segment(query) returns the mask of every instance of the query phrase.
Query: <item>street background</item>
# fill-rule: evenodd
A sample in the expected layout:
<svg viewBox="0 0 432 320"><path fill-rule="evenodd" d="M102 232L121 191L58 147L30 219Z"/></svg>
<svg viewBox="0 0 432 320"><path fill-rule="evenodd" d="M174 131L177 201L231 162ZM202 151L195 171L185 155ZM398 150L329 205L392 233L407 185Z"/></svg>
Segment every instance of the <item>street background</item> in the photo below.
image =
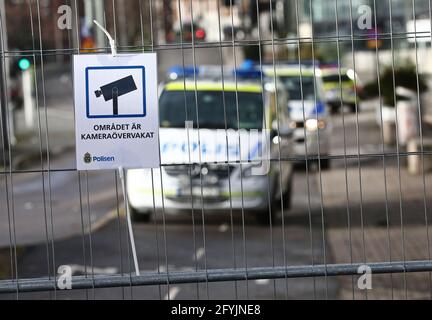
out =
<svg viewBox="0 0 432 320"><path fill-rule="evenodd" d="M308 23L309 1L274 1L276 31L270 28L270 2L260 1L260 27L251 12L255 3L240 0L231 7L223 1L191 1L181 1L182 21L199 16L197 27L206 30L206 39L197 43L183 39L177 35L180 22L177 1L145 1L134 1L132 6L120 1L100 7L78 0L79 27L73 18L73 30L57 31L57 8L63 1L49 1L42 7L5 1L8 32L8 49L1 52L11 69L24 56L31 61L34 78L32 92L34 111L30 128L26 122L28 115L19 98L9 97L8 127L11 147L10 164L5 164L0 180L0 280L54 276L59 265L71 265L75 275L110 274L133 272L124 211L123 196L118 174L112 171L78 173L75 169L75 145L72 70L70 56L77 53L107 52L106 39L88 23L92 18L105 17L108 29L115 30L120 52L157 51L160 80L165 82L167 69L174 65L219 65L238 66L247 58L256 58L256 46L246 44L258 40L258 29L263 45L261 58L267 63L297 59L298 38L333 36L331 43L311 48L310 42L302 47L302 59L337 60L334 1L326 7L323 1L313 1L314 23ZM317 166L298 165L294 176L292 209L280 213L276 224L271 228L260 225L246 213L244 229L240 214L231 219L229 212L218 215L205 215L204 222L200 212L164 216L160 212L149 224L133 223L139 263L142 271L192 271L205 269L312 265L316 264L361 263L410 260L430 260L431 171L408 172L407 156L398 154L406 151L406 147L382 142L383 128L377 122L377 110L382 103L379 97L369 97L359 101L356 114L344 109L331 116L332 126L330 156L332 161L330 170L319 170ZM234 299L238 298L275 299L430 299L432 282L429 273L373 275L373 290L364 291L357 289L357 276L350 276L171 285L165 286L83 290L68 292L19 293L19 298L110 299L132 298L139 299ZM416 71L428 77L432 70L430 41L430 11L427 1L415 1L414 14L411 1L392 1L394 21L389 22L389 5L380 4L377 32L384 35L379 41L356 29L356 40L349 38L351 25L356 27L357 14L349 19L349 4L355 8L364 3L374 7L374 1L340 1L340 62L343 66L355 69L364 84L373 82L377 73L377 48L381 66L391 65L394 54L397 67L409 60L416 66ZM429 21L427 41L412 41L404 34L410 21L416 18ZM432 108L427 91L421 94L422 125L425 147L429 147L432 136L429 121ZM217 29L219 19L224 26L235 26L236 42L233 47L229 28L221 37ZM17 71L6 80L7 88L20 87L21 71ZM26 39L19 36L19 22L23 33L29 31L32 14L37 35ZM295 3L300 9L300 23L296 24ZM14 299L16 294L0 295L0 299ZM397 38L394 42L389 36L389 25ZM423 161L430 163L432 155L426 154ZM36 30L39 20L43 29ZM41 59L38 50L45 51Z"/></svg>

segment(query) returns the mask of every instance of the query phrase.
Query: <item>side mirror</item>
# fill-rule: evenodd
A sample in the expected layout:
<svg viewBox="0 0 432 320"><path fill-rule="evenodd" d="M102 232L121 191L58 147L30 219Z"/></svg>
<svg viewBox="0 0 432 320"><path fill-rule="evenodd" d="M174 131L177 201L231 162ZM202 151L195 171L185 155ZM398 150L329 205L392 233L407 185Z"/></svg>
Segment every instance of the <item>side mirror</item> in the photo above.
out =
<svg viewBox="0 0 432 320"><path fill-rule="evenodd" d="M277 120L274 120L272 123L271 137L272 139L277 136L279 136L283 138L289 138L293 136L294 130L288 126L280 124L278 129L278 125Z"/></svg>
<svg viewBox="0 0 432 320"><path fill-rule="evenodd" d="M284 126L280 128L278 134L279 132L279 136L283 138L289 138L293 136L294 130L292 128L285 126Z"/></svg>
<svg viewBox="0 0 432 320"><path fill-rule="evenodd" d="M293 135L294 131L295 130L291 128L286 126L282 126L278 129L280 130L273 129L271 133L271 139L272 139L277 136L281 137L282 138L291 138Z"/></svg>

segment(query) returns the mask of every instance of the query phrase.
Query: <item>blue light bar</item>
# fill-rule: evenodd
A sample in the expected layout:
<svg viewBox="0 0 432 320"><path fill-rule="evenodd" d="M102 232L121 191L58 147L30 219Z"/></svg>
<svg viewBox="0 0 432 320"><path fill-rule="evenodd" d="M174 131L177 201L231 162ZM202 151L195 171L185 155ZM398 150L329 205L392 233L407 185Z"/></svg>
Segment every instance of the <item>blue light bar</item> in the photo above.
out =
<svg viewBox="0 0 432 320"><path fill-rule="evenodd" d="M320 67L321 63L319 60L315 60L309 59L311 60L305 59L301 59L300 62L301 65L310 67L314 66L316 67ZM291 66L298 66L299 64L299 60L281 60L275 62L276 66L286 65ZM273 65L273 62L266 62L265 65Z"/></svg>
<svg viewBox="0 0 432 320"><path fill-rule="evenodd" d="M240 69L253 69L257 67L255 66L257 66L255 62L251 60L246 60L241 64Z"/></svg>
<svg viewBox="0 0 432 320"><path fill-rule="evenodd" d="M233 71L238 78L245 79L260 79L262 75L263 74L261 70L246 70L238 69Z"/></svg>
<svg viewBox="0 0 432 320"><path fill-rule="evenodd" d="M245 60L239 68L234 70L233 72L238 78L245 79L259 79L263 77L263 73L261 69L254 61L250 60Z"/></svg>
<svg viewBox="0 0 432 320"><path fill-rule="evenodd" d="M198 67L196 68L192 66L182 67L184 66L174 66L168 69L168 75L171 80L175 80L179 78L185 78L192 77L199 74L199 69Z"/></svg>
<svg viewBox="0 0 432 320"><path fill-rule="evenodd" d="M167 74L170 80L175 80L183 78L202 77L218 77L222 76L222 71L220 70L220 66L204 65L199 67L189 66L174 66L168 69ZM260 67L254 62L250 60L245 60L238 69L233 70L233 75L240 79L259 79L263 77L263 73Z"/></svg>

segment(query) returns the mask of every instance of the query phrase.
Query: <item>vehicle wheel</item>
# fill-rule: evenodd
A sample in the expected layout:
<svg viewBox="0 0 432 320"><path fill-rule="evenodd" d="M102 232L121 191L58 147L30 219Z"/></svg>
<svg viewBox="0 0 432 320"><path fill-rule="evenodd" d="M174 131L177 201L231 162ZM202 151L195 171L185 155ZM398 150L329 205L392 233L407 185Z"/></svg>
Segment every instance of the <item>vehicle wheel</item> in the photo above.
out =
<svg viewBox="0 0 432 320"><path fill-rule="evenodd" d="M131 220L135 222L147 223L151 221L152 214L148 212L143 212L136 209L137 208L130 207Z"/></svg>
<svg viewBox="0 0 432 320"><path fill-rule="evenodd" d="M356 105L354 104L350 104L349 107L351 113L356 113Z"/></svg>
<svg viewBox="0 0 432 320"><path fill-rule="evenodd" d="M340 109L340 106L338 105L333 104L330 108L331 114L337 114Z"/></svg>
<svg viewBox="0 0 432 320"><path fill-rule="evenodd" d="M320 162L321 166L321 170L326 170L330 169L330 159L321 159Z"/></svg>
<svg viewBox="0 0 432 320"><path fill-rule="evenodd" d="M268 208L263 210L256 213L256 219L259 224L263 226L267 226L274 225L276 224L278 213L279 215L281 205L280 198L276 198L274 197L271 201L271 210ZM275 185L277 185L276 183L275 181Z"/></svg>
<svg viewBox="0 0 432 320"><path fill-rule="evenodd" d="M259 224L263 226L267 226L274 225L276 221L276 215L278 210L276 210L275 206L272 206L271 212L271 216L270 214L270 210L268 209L266 209L256 213L256 220Z"/></svg>
<svg viewBox="0 0 432 320"><path fill-rule="evenodd" d="M288 185L288 187L284 194L283 198L284 208L288 210L291 209L292 205L292 188L293 180L292 176L289 180Z"/></svg>

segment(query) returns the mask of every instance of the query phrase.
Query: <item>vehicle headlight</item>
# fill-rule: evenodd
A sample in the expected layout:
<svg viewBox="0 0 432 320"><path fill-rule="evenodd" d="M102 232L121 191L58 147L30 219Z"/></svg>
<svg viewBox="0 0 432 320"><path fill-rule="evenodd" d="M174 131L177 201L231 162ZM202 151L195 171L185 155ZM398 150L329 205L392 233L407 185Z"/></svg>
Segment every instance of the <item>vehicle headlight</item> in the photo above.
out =
<svg viewBox="0 0 432 320"><path fill-rule="evenodd" d="M307 119L305 125L306 129L310 131L316 131L319 129L324 129L326 126L326 124L324 120L311 119Z"/></svg>
<svg viewBox="0 0 432 320"><path fill-rule="evenodd" d="M252 167L248 165L244 165L246 166L242 166L241 178L247 178L251 176L252 174Z"/></svg>
<svg viewBox="0 0 432 320"><path fill-rule="evenodd" d="M243 168L241 169L243 169L241 177L244 178L248 178L254 176L254 174L253 169L255 168L258 172L261 165L262 167L262 162L258 162L254 161L254 162L250 164L246 164L242 166Z"/></svg>

